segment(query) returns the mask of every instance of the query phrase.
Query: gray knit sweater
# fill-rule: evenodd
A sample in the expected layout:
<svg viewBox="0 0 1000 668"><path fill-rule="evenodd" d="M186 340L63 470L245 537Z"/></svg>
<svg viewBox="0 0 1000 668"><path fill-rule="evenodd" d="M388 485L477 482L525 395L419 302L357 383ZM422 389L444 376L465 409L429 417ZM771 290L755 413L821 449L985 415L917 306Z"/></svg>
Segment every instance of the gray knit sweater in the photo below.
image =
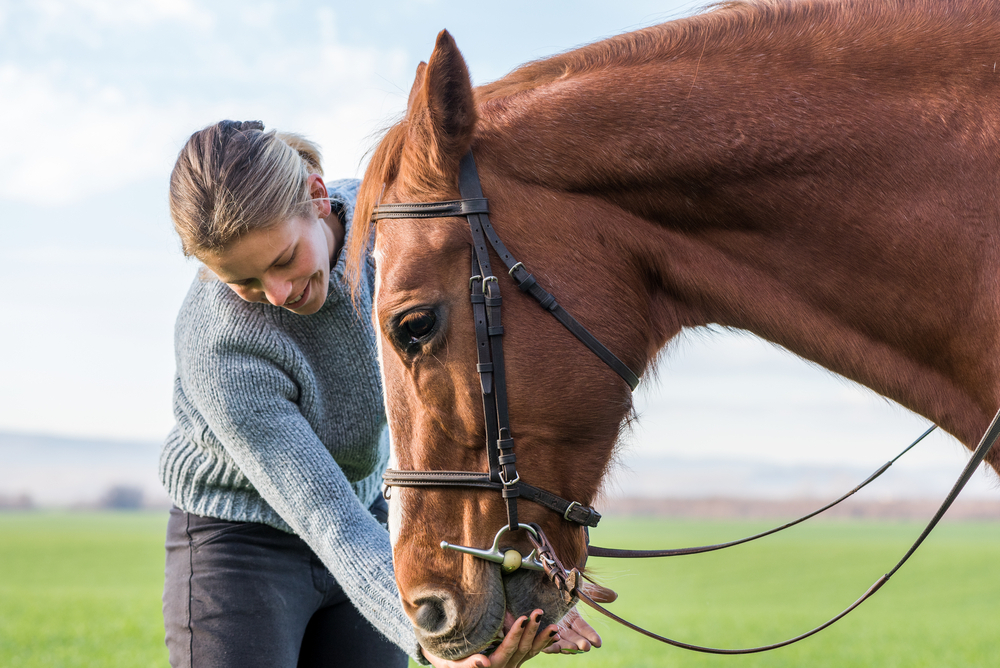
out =
<svg viewBox="0 0 1000 668"><path fill-rule="evenodd" d="M403 613L394 577L388 533L366 510L380 492L380 477L386 466L389 444L371 319L355 311L344 276L344 253L331 270L328 299L317 313L303 317L280 307L243 301L221 281L203 276L196 278L181 308L175 327L176 374L173 399L176 424L165 442L160 461L160 477L173 502L185 512L233 521L259 522L300 536L326 565L361 613L389 639L417 658L417 644L409 621ZM355 179L329 182L330 197L344 203L347 226L351 221L358 183ZM363 279L361 313L370 313L375 274L370 261Z"/></svg>

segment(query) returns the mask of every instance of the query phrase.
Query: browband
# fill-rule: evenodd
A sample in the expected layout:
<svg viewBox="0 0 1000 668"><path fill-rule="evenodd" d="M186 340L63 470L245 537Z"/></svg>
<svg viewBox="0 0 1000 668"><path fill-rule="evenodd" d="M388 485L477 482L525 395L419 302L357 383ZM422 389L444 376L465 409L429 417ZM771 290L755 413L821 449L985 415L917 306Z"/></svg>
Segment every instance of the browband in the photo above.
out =
<svg viewBox="0 0 1000 668"><path fill-rule="evenodd" d="M477 213L489 213L488 200L484 198L472 198L440 202L414 203L398 203L380 204L373 209L371 219L374 222L380 219L411 219L426 218L459 217Z"/></svg>

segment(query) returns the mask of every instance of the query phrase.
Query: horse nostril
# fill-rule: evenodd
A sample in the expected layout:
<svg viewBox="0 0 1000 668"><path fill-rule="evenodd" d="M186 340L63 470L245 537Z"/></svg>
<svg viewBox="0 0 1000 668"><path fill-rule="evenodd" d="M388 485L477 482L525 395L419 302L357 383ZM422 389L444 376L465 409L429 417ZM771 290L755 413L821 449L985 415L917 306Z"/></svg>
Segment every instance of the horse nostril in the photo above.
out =
<svg viewBox="0 0 1000 668"><path fill-rule="evenodd" d="M416 611L415 620L417 626L425 633L437 633L442 631L447 625L448 617L443 600L437 597L431 597L421 601Z"/></svg>
<svg viewBox="0 0 1000 668"><path fill-rule="evenodd" d="M410 614L419 641L427 648L427 642L440 642L442 638L447 639L454 635L461 616L458 610L457 602L452 592L440 587L428 587L414 593L413 608Z"/></svg>

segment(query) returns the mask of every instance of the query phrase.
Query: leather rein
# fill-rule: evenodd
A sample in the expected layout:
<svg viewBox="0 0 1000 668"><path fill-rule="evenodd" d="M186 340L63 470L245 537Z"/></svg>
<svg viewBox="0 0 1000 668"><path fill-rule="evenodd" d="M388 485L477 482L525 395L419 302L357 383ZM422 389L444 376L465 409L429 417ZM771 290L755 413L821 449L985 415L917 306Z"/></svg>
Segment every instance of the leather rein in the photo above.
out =
<svg viewBox="0 0 1000 668"><path fill-rule="evenodd" d="M508 250L490 224L488 202L483 193L471 150L460 162L459 189L462 199L442 202L377 204L371 220L467 217L473 241L470 290L478 352L477 366L483 399L489 472L387 470L383 477L387 490L392 487L464 487L500 491L506 505L508 523L496 535L489 550L443 543L441 547L499 563L505 573L521 567L544 572L568 603L577 598L604 615L648 637L679 648L711 654L749 654L780 648L810 637L843 618L882 587L912 555L939 522L1000 436L1000 411L996 415L955 484L921 534L895 566L841 613L810 631L778 643L751 648L721 649L689 644L653 633L621 618L594 601L584 590L583 575L577 568L565 569L538 525L518 523L517 498L533 501L559 514L565 520L585 527L596 527L602 516L593 508L576 501L570 501L522 481L518 475L507 405L507 394L503 348L499 279L492 272L488 247L493 247L519 289L531 296L635 390L639 377L560 305ZM796 520L752 536L720 544L665 550L622 550L588 545L587 556L615 558L642 558L676 556L708 552L743 544L785 530L832 508L876 479L901 457L935 429L933 425L903 451L842 497ZM534 549L525 559L513 549L503 550L498 546L504 533L524 529Z"/></svg>

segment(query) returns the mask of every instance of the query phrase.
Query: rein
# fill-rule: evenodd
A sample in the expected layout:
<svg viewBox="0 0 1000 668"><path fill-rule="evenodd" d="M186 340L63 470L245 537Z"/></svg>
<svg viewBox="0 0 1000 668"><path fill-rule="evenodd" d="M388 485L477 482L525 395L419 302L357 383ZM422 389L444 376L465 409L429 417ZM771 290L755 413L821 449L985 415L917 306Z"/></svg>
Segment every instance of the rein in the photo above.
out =
<svg viewBox="0 0 1000 668"><path fill-rule="evenodd" d="M636 625L614 614L597 603L578 587L570 593L602 614L648 637L679 648L705 653L726 655L759 653L787 646L812 636L840 620L879 590L907 561L937 525L1000 436L1000 412L999 410L950 492L923 531L903 556L889 572L882 576L860 597L843 611L826 622L800 635L778 643L750 648L728 649L713 648L690 644L664 637ZM641 554L637 555L609 554L602 556L670 556L709 551L745 542L780 530L780 528L750 538L728 544L695 548L691 551L665 551L661 554ZM560 573L555 567L551 567L545 571L556 586L567 581L566 573ZM918 441L928 434L929 429Z"/></svg>
<svg viewBox="0 0 1000 668"><path fill-rule="evenodd" d="M901 452L883 465L861 483L837 499L795 520L769 530L740 539L718 544L695 547L666 549L662 550L626 550L600 547L588 545L588 556L611 558L649 558L677 556L706 553L747 543L779 532L797 525L834 507L862 489L879 477L897 461L937 428L937 425L932 425Z"/></svg>
<svg viewBox="0 0 1000 668"><path fill-rule="evenodd" d="M371 220L467 217L473 242L470 290L478 353L477 372L480 378L486 428L486 442L489 472L387 470L383 476L387 490L393 487L463 487L500 491L506 505L508 523L498 531L489 550L441 542L441 547L500 564L506 574L520 568L543 571L569 605L575 597L608 617L648 637L679 648L711 654L749 654L781 648L809 637L837 622L878 591L914 553L939 522L996 441L1000 438L1000 411L993 420L956 483L922 533L895 566L844 611L810 631L781 642L753 648L723 649L694 645L664 637L633 624L600 606L583 589L583 575L577 568L565 569L538 525L518 523L517 498L533 501L561 515L564 520L586 527L596 527L602 516L593 508L576 501L570 501L519 480L509 420L501 322L499 280L492 272L488 246L494 249L520 290L530 295L635 390L639 377L562 307L511 254L490 224L488 201L483 194L471 150L461 159L459 177L460 200L439 202L376 204ZM704 553L743 544L787 529L834 507L876 479L896 461L935 429L933 425L899 454L857 486L834 501L790 523L741 539L715 545L663 550L623 550L588 545L587 556L618 558L651 558ZM524 529L534 550L524 558L514 549L501 550L499 543L505 533Z"/></svg>

